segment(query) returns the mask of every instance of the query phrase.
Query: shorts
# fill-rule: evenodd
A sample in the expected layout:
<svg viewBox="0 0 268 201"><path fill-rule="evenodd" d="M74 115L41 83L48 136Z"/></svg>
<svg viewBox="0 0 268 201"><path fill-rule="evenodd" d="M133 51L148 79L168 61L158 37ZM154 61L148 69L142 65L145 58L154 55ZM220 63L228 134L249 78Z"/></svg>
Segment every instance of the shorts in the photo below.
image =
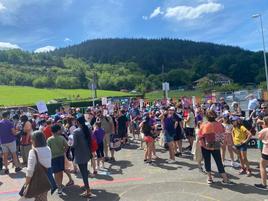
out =
<svg viewBox="0 0 268 201"><path fill-rule="evenodd" d="M174 141L177 141L185 139L184 138L184 136L182 132L176 132L175 136L174 137Z"/></svg>
<svg viewBox="0 0 268 201"><path fill-rule="evenodd" d="M264 154L262 154L262 159L264 160L268 160L268 155Z"/></svg>
<svg viewBox="0 0 268 201"><path fill-rule="evenodd" d="M1 145L2 149L2 152L5 153L10 153L8 152L12 153L16 153L16 140L12 141L14 142L3 144Z"/></svg>
<svg viewBox="0 0 268 201"><path fill-rule="evenodd" d="M144 140L146 143L150 143L154 142L154 139L150 136L144 136Z"/></svg>
<svg viewBox="0 0 268 201"><path fill-rule="evenodd" d="M164 137L164 141L167 143L173 142L174 140L174 136L176 136L166 131L165 132Z"/></svg>
<svg viewBox="0 0 268 201"><path fill-rule="evenodd" d="M186 137L195 137L194 128L185 128L185 133Z"/></svg>
<svg viewBox="0 0 268 201"><path fill-rule="evenodd" d="M60 157L52 158L52 171L54 174L57 173L64 171L65 168L64 167L65 163L64 158L64 156L58 156Z"/></svg>
<svg viewBox="0 0 268 201"><path fill-rule="evenodd" d="M99 145L98 143L98 149L96 150L97 156L98 160L99 159L104 157L104 143L100 143Z"/></svg>
<svg viewBox="0 0 268 201"><path fill-rule="evenodd" d="M238 151L245 152L247 151L247 144L243 144L241 145L235 145L235 146Z"/></svg>

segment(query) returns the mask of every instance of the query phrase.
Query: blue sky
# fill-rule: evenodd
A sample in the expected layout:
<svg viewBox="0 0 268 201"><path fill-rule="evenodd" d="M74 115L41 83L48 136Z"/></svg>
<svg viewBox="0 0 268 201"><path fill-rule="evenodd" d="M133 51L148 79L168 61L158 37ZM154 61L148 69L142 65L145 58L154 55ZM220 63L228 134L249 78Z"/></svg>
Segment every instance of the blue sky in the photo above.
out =
<svg viewBox="0 0 268 201"><path fill-rule="evenodd" d="M168 37L210 42L237 46L255 51L262 49L262 46L259 20L250 18L254 13L261 13L263 17L266 42L268 48L268 0L0 0L0 49L17 47L31 51L45 51L51 49L79 43L87 39L102 38L153 38Z"/></svg>

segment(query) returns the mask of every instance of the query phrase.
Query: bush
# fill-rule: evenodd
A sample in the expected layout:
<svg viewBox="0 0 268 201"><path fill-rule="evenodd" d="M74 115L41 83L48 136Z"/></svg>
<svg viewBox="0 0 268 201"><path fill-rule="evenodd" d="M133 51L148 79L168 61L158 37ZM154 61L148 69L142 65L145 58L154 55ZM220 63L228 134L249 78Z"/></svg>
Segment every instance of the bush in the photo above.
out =
<svg viewBox="0 0 268 201"><path fill-rule="evenodd" d="M80 83L78 78L74 77L68 77L58 76L55 82L56 88L69 89L75 89L80 88Z"/></svg>
<svg viewBox="0 0 268 201"><path fill-rule="evenodd" d="M52 82L48 77L40 77L35 79L34 79L32 84L34 84L32 85L36 88L44 88L48 87L49 88L54 86L53 80Z"/></svg>

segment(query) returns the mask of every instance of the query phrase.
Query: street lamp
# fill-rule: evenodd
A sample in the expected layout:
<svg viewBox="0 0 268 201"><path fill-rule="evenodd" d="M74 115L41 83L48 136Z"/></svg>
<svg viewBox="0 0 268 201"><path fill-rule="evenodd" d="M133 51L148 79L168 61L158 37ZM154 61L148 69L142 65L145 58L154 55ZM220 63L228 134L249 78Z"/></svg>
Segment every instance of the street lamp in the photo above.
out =
<svg viewBox="0 0 268 201"><path fill-rule="evenodd" d="M251 17L253 18L259 18L260 20L261 28L262 36L263 48L264 60L265 68L266 82L267 92L268 90L268 75L267 64L266 53L265 42L264 33L263 26L262 15L260 14L256 14Z"/></svg>

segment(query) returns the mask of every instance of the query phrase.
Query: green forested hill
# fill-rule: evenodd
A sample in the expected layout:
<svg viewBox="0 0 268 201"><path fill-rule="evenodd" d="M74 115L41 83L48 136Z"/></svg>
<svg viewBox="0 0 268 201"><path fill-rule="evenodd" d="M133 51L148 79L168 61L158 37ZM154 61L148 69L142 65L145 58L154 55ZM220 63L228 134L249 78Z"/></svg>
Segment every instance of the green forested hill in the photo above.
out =
<svg viewBox="0 0 268 201"><path fill-rule="evenodd" d="M265 77L263 59L261 52L252 52L235 47L199 42L188 41L175 39L153 39L149 40L145 39L98 39L82 42L81 44L59 49L53 52L40 54L35 54L18 50L0 51L0 84L11 85L23 85L39 87L78 88L86 88L88 83L92 81L94 70L97 74L99 88L116 90L121 89L143 89L152 90L160 88L162 79L169 81L174 88L184 85L189 85L195 80L209 73L222 73L231 78L237 83L244 85L247 83L258 83L264 80ZM162 74L162 66L164 66L164 74Z"/></svg>

